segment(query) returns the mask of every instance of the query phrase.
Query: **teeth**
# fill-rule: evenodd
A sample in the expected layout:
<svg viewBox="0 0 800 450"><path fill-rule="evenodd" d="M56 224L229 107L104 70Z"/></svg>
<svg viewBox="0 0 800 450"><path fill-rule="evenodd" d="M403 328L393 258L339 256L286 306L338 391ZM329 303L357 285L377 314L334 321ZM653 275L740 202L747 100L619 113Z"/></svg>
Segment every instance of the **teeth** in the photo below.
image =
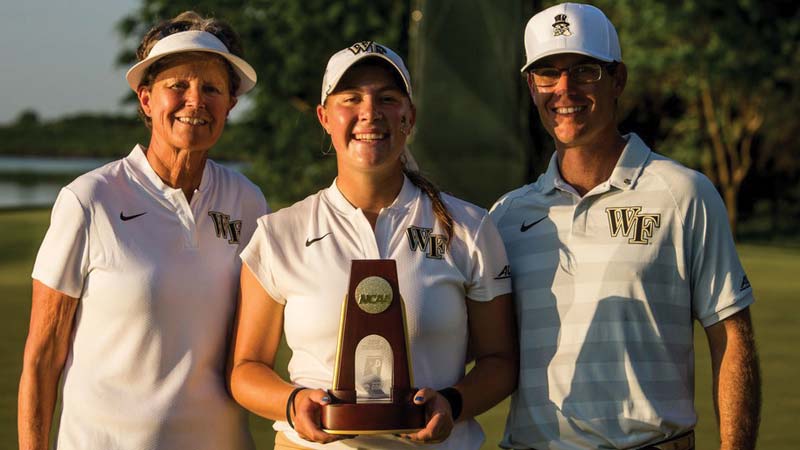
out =
<svg viewBox="0 0 800 450"><path fill-rule="evenodd" d="M359 133L354 135L356 140L379 140L384 138L386 134L382 133Z"/></svg>
<svg viewBox="0 0 800 450"><path fill-rule="evenodd" d="M563 107L555 108L556 113L561 114L569 114L582 111L585 109L585 106L577 106L575 107Z"/></svg>
<svg viewBox="0 0 800 450"><path fill-rule="evenodd" d="M185 117L181 117L177 118L177 120L182 123L193 125L204 125L208 123L206 120L197 118Z"/></svg>

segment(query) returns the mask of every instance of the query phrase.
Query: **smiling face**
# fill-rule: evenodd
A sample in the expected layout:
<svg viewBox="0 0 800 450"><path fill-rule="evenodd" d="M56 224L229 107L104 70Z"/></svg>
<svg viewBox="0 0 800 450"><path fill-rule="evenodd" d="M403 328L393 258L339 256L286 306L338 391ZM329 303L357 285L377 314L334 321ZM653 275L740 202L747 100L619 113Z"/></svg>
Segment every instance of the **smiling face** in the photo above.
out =
<svg viewBox="0 0 800 450"><path fill-rule="evenodd" d="M221 59L207 54L195 54L188 55L180 55L164 67L156 76L151 86L140 86L138 92L139 101L143 111L152 121L152 133L150 146L165 147L175 150L206 151L216 143L222 133L228 113L236 103L236 99L231 93L227 67Z"/></svg>
<svg viewBox="0 0 800 450"><path fill-rule="evenodd" d="M349 69L339 82L335 91L327 97L325 104L317 107L319 121L329 134L336 152L339 170L373 171L378 170L401 170L400 156L403 152L407 136L415 122L415 109L391 68L381 63L368 62L356 65Z"/></svg>
<svg viewBox="0 0 800 450"><path fill-rule="evenodd" d="M582 84L572 81L565 70L561 72L561 76L556 86L542 88L535 85L532 73L528 74L529 88L543 125L555 141L557 149L585 146L600 145L606 142L611 142L618 135L615 116L616 100L624 89L626 78L625 64L619 63L613 75L604 68L600 80L594 83ZM599 62L586 56L574 54L560 54L545 58L536 64L536 67L554 67L559 69L566 69L578 63Z"/></svg>

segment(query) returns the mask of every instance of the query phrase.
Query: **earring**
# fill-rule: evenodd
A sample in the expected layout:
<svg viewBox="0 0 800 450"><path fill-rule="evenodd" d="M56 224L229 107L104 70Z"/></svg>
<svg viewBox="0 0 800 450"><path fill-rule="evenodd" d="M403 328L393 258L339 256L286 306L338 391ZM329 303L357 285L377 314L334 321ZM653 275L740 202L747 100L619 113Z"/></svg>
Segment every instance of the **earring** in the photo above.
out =
<svg viewBox="0 0 800 450"><path fill-rule="evenodd" d="M334 153L334 151L332 147L332 140L330 140L329 143L328 149L326 150L322 150L321 153L324 156L328 156L333 153Z"/></svg>

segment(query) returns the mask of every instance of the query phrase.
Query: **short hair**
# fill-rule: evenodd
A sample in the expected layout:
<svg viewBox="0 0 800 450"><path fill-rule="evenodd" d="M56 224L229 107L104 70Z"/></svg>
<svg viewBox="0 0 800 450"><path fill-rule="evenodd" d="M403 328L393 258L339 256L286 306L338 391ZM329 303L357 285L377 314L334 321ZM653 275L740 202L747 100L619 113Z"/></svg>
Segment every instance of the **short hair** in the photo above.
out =
<svg viewBox="0 0 800 450"><path fill-rule="evenodd" d="M159 40L176 33L187 31L204 31L212 34L220 40L232 54L243 58L244 54L242 42L238 35L228 23L212 17L205 18L193 11L185 11L171 19L163 21L150 29L144 36L136 51L137 61L146 59L153 47ZM151 87L159 72L168 66L183 54L179 53L172 55L168 55L152 64L145 72L141 79L140 86L144 85ZM237 92L241 83L241 79L226 58L218 57L225 65L228 75L231 95ZM149 129L153 125L150 117L146 116L140 104L138 110L139 115Z"/></svg>

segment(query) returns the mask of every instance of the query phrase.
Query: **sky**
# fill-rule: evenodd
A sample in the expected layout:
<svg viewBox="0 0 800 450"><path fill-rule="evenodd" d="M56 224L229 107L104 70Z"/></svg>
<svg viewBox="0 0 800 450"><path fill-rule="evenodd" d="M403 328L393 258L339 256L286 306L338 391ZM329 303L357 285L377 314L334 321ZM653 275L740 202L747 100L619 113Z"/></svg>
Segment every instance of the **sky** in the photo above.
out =
<svg viewBox="0 0 800 450"><path fill-rule="evenodd" d="M114 62L123 42L115 31L115 25L122 17L136 9L139 0L0 0L2 11L0 15L0 109L0 123L12 122L24 109L34 109L42 118L49 119L81 111L102 112L125 112L120 101L127 93L128 88L124 78L125 69L115 67ZM133 111L131 106L126 111Z"/></svg>

